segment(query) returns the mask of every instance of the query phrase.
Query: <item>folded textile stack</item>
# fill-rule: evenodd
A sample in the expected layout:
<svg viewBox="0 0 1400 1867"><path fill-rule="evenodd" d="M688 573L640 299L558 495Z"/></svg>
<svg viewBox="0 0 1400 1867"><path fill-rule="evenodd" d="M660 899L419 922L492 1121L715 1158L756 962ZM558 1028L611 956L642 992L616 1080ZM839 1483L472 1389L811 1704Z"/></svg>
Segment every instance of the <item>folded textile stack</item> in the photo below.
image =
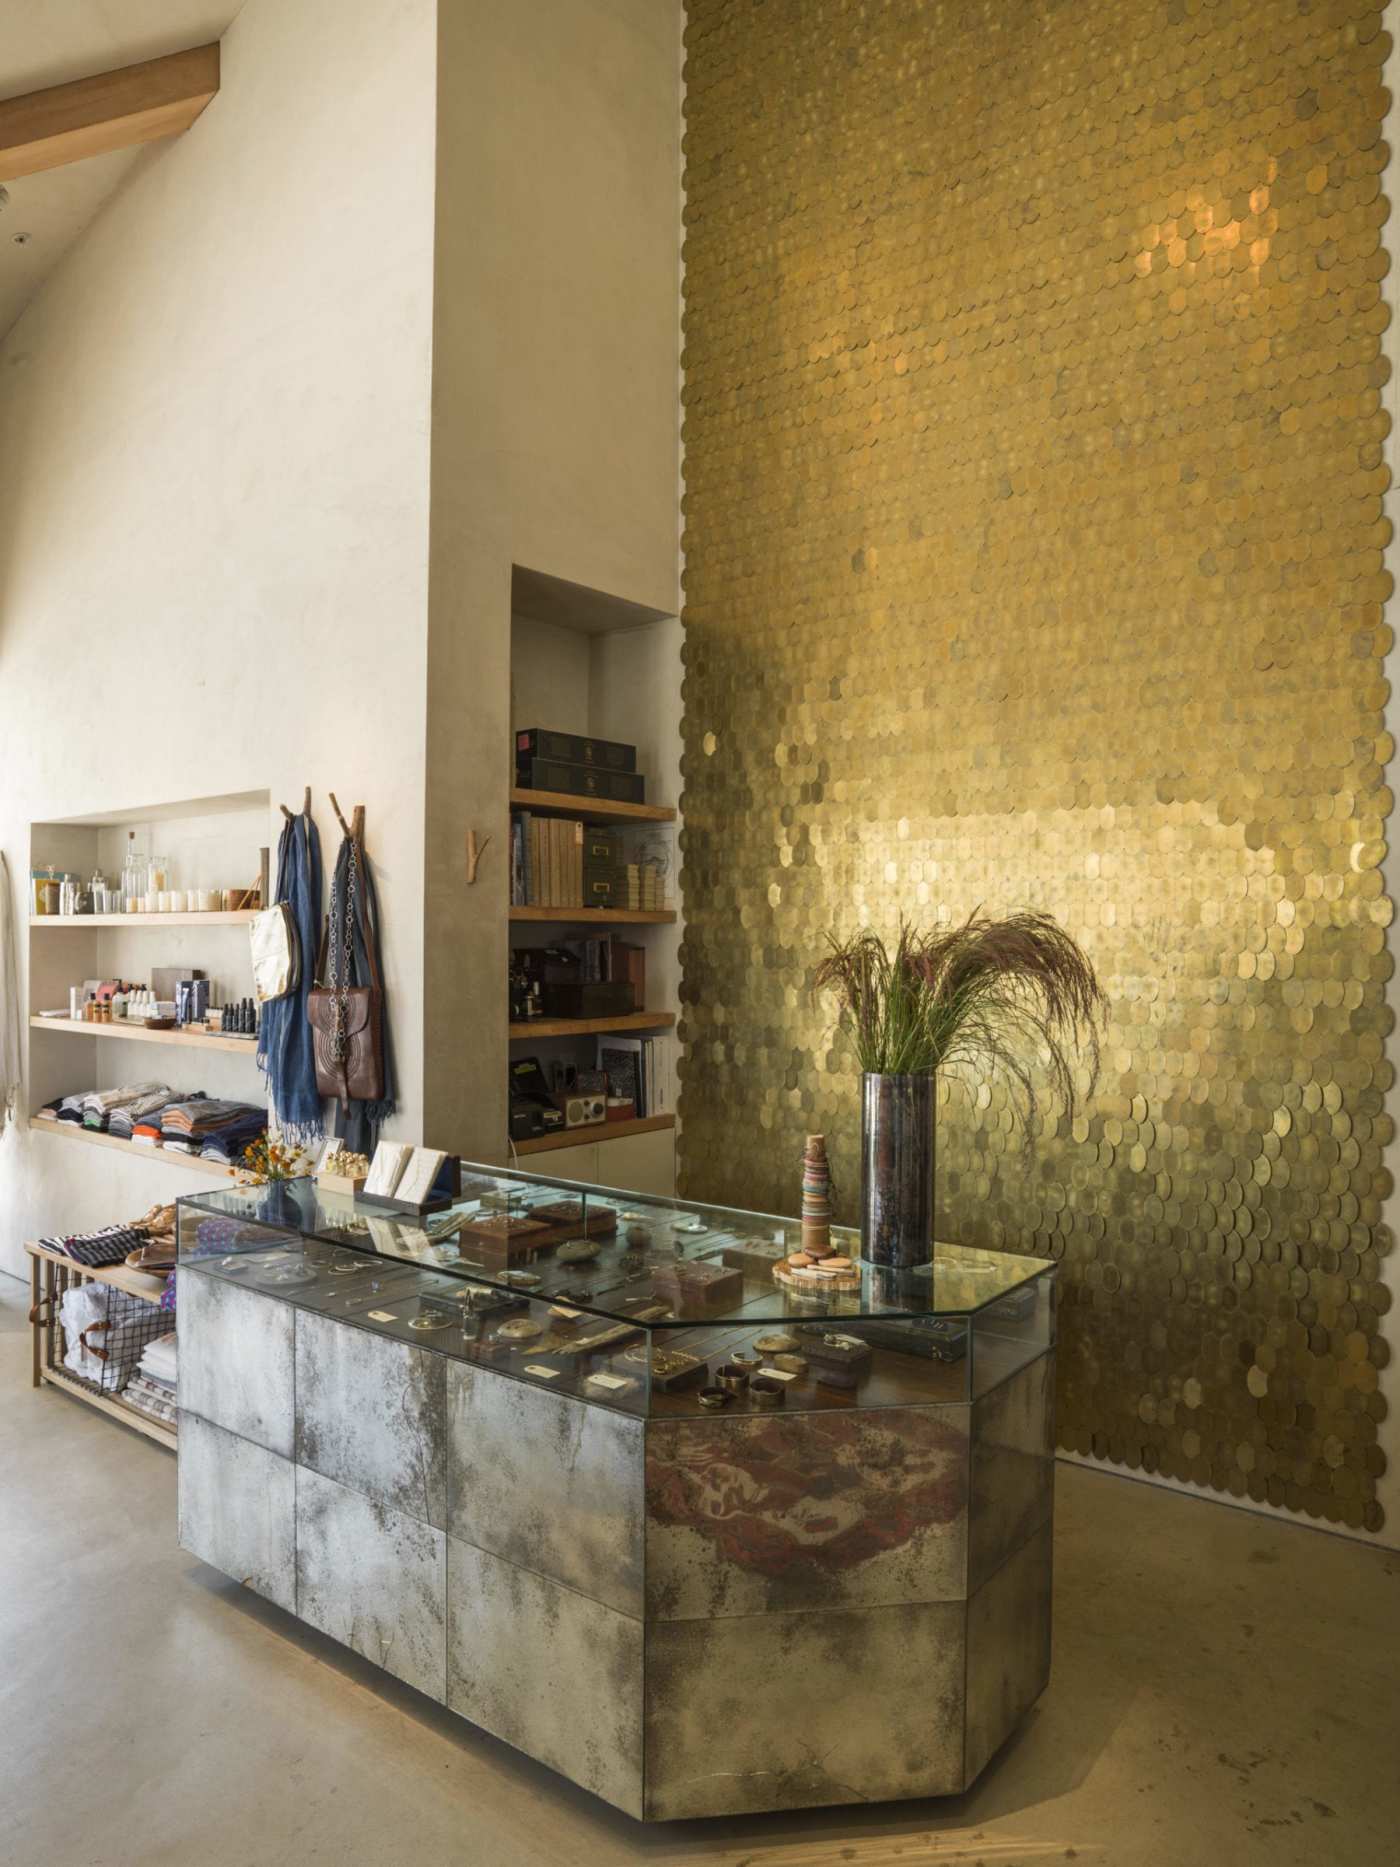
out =
<svg viewBox="0 0 1400 1867"><path fill-rule="evenodd" d="M137 1122L146 1120L155 1115L175 1099L175 1092L163 1085L157 1085L146 1093L119 1104L110 1110L108 1117L108 1132L118 1138L130 1140ZM179 1099L190 1100L186 1094Z"/></svg>
<svg viewBox="0 0 1400 1867"><path fill-rule="evenodd" d="M106 1131L111 1113L116 1109L146 1098L157 1092L169 1094L165 1086L155 1082L146 1082L112 1089L90 1091L83 1099L83 1124L85 1128L101 1132Z"/></svg>
<svg viewBox="0 0 1400 1867"><path fill-rule="evenodd" d="M167 1390L143 1374L139 1373L129 1380L122 1394L125 1402L149 1417L165 1425L174 1426L176 1421L176 1403L173 1391Z"/></svg>
<svg viewBox="0 0 1400 1867"><path fill-rule="evenodd" d="M153 1207L139 1219L128 1224L112 1225L85 1233L41 1238L38 1242L46 1249L60 1254L89 1269L128 1262L134 1253L147 1251L152 1247L165 1248L173 1258L175 1233L175 1207L167 1204Z"/></svg>
<svg viewBox="0 0 1400 1867"><path fill-rule="evenodd" d="M85 1096L85 1092L81 1092L63 1097L56 1106L56 1119L60 1122L82 1126Z"/></svg>
<svg viewBox="0 0 1400 1867"><path fill-rule="evenodd" d="M135 1372L126 1386L124 1397L127 1402L152 1418L174 1425L176 1409L177 1349L175 1334L167 1333L149 1344L142 1355Z"/></svg>
<svg viewBox="0 0 1400 1867"><path fill-rule="evenodd" d="M171 1104L160 1116L162 1144L165 1148L231 1164L241 1159L244 1151L266 1128L266 1111L253 1105L210 1098Z"/></svg>
<svg viewBox="0 0 1400 1867"><path fill-rule="evenodd" d="M123 1263L131 1251L143 1247L147 1241L147 1235L135 1225L112 1225L95 1231L63 1237L43 1237L38 1242L42 1247L70 1258L75 1262L90 1268Z"/></svg>
<svg viewBox="0 0 1400 1867"><path fill-rule="evenodd" d="M139 1367L140 1372L173 1392L176 1386L177 1374L177 1340L174 1332L166 1332L148 1344L140 1358Z"/></svg>

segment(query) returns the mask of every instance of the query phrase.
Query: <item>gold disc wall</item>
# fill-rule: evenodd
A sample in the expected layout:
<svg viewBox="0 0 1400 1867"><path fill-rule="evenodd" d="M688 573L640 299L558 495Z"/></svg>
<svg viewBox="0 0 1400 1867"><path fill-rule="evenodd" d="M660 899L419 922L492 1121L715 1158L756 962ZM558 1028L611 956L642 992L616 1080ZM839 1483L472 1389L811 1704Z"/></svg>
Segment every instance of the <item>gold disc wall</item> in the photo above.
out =
<svg viewBox="0 0 1400 1867"><path fill-rule="evenodd" d="M686 553L683 1182L691 1194L795 1211L804 1134L827 1132L842 1217L855 1211L858 1081L807 985L826 930L1032 905L1056 914L1090 952L1112 1000L1100 1091L1072 1126L1051 1108L1029 1165L1003 1091L972 1080L939 1106L940 1233L1061 1258L1060 1438L1066 1447L1358 1526L1379 1527L1383 1280L1390 900L1385 896L1385 543L1382 60L1379 10L1344 0L1086 0L691 0L687 42L685 411Z"/></svg>

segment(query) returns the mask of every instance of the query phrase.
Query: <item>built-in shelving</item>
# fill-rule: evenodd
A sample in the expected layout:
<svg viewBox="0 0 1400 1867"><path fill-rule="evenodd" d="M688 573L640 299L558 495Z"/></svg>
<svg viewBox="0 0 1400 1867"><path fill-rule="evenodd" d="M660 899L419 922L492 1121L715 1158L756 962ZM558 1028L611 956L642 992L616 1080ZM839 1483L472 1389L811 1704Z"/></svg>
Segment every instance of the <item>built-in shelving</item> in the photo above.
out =
<svg viewBox="0 0 1400 1867"><path fill-rule="evenodd" d="M672 823L678 814L674 807L633 803L513 787L510 793L510 806L542 814L564 815L592 822L645 823Z"/></svg>
<svg viewBox="0 0 1400 1867"><path fill-rule="evenodd" d="M115 1136L82 1127L73 1123L60 1123L56 1119L32 1115L28 1125L30 1130L50 1135L63 1142L115 1149L136 1160L163 1164L218 1179L229 1179L229 1169L224 1164L200 1157L134 1143Z"/></svg>
<svg viewBox="0 0 1400 1867"><path fill-rule="evenodd" d="M256 1040L187 1029L148 1029L142 1024L123 1021L96 1023L80 1020L49 1018L33 1014L30 1019L31 1029L58 1032L80 1036L171 1045L183 1050L202 1049L254 1056L257 1048Z"/></svg>
<svg viewBox="0 0 1400 1867"><path fill-rule="evenodd" d="M124 928L214 926L248 925L255 917L257 910L224 910L224 911L32 916L29 923L32 930L39 931L62 928Z"/></svg>
<svg viewBox="0 0 1400 1867"><path fill-rule="evenodd" d="M598 925L673 924L677 918L675 910L642 910L567 908L552 906L513 906L508 910L511 922Z"/></svg>
<svg viewBox="0 0 1400 1867"><path fill-rule="evenodd" d="M166 1284L165 1275L138 1271L124 1264L101 1266L87 1266L39 1242L27 1242L24 1249L31 1257L58 1265L81 1276L83 1280L100 1282L153 1304L159 1303Z"/></svg>
<svg viewBox="0 0 1400 1867"><path fill-rule="evenodd" d="M637 1012L593 1019L558 1019L542 1018L513 1022L508 1027L510 1038L564 1037L646 1030L658 1030L673 1027L677 1019L674 1012Z"/></svg>
<svg viewBox="0 0 1400 1867"><path fill-rule="evenodd" d="M33 1342L33 1385L55 1387L173 1451L177 1445L176 1428L134 1407L119 1393L112 1393L56 1364L55 1356L62 1338L54 1312L63 1281L56 1273L61 1270L73 1282L99 1282L153 1305L159 1304L165 1285L164 1277L145 1274L123 1266L87 1267L37 1242L26 1242L24 1249L32 1261L31 1276L32 1307L30 1320Z"/></svg>
<svg viewBox="0 0 1400 1867"><path fill-rule="evenodd" d="M515 1153L520 1156L542 1153L586 1144L591 1141L620 1139L627 1136L675 1128L675 1117L673 1113L584 1125L557 1131L553 1133L513 1142Z"/></svg>

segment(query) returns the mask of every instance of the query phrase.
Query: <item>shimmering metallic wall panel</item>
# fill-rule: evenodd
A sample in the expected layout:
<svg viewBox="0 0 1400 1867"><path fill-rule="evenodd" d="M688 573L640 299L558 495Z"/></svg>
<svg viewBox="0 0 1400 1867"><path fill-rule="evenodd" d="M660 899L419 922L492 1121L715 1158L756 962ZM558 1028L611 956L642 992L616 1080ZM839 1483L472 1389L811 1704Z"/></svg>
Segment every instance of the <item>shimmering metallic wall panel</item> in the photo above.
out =
<svg viewBox="0 0 1400 1867"><path fill-rule="evenodd" d="M1027 1165L1003 1093L975 1083L940 1104L939 1217L942 1234L1064 1259L1059 1421L1066 1447L1350 1524L1378 1527L1384 1167L1389 903L1380 878L1386 816L1384 440L1381 67L1388 45L1376 6L1356 3L993 0L692 0L687 38L685 960L682 1173L690 1193L794 1210L803 1135L828 1134L841 1216L856 1210L857 1081L806 986L825 929L1031 904L1056 913L1090 950L1113 1001L1101 1091L1073 1125L1052 1107Z"/></svg>

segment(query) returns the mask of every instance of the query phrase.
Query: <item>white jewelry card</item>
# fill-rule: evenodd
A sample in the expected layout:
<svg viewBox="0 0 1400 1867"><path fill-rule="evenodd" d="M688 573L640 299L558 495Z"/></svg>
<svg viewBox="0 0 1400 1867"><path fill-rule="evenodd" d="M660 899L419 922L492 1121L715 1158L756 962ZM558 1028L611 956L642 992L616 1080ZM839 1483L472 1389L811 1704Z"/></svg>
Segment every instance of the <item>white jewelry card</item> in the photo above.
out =
<svg viewBox="0 0 1400 1867"><path fill-rule="evenodd" d="M377 1147L363 1191L373 1195L388 1197L395 1193L413 1150L410 1146L382 1140Z"/></svg>
<svg viewBox="0 0 1400 1867"><path fill-rule="evenodd" d="M409 1204L422 1204L429 1199L433 1185L446 1159L445 1151L418 1147L413 1150L394 1191L396 1197Z"/></svg>

